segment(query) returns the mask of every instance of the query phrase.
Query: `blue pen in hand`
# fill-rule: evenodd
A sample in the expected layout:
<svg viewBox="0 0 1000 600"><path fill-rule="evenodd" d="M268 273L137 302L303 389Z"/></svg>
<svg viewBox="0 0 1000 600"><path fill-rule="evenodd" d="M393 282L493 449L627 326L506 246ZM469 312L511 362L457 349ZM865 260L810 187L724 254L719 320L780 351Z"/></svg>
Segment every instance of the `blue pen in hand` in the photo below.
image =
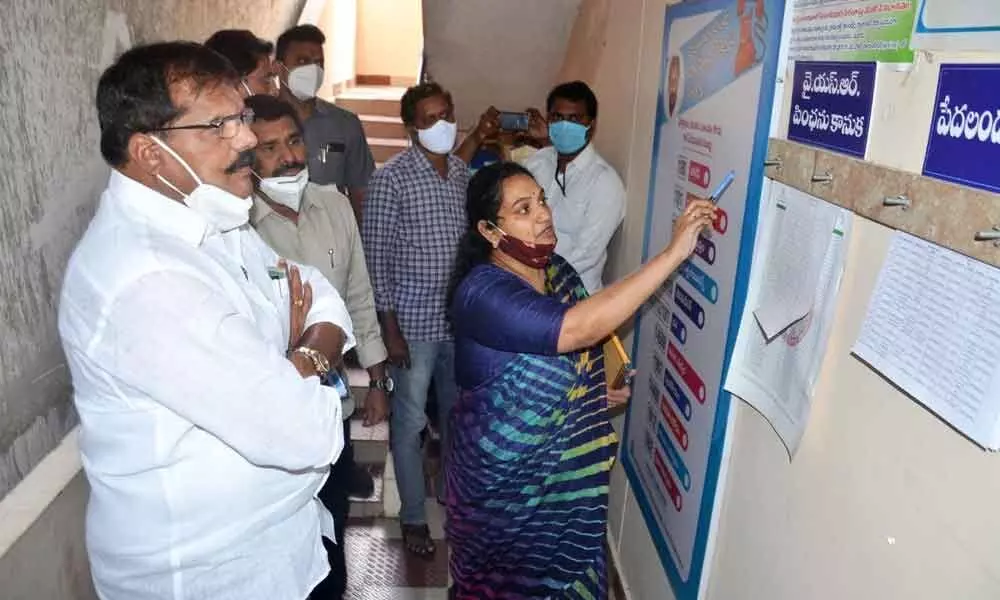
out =
<svg viewBox="0 0 1000 600"><path fill-rule="evenodd" d="M731 170L726 175L710 196L709 199L713 204L717 204L722 195L734 181L735 177L735 171Z"/></svg>

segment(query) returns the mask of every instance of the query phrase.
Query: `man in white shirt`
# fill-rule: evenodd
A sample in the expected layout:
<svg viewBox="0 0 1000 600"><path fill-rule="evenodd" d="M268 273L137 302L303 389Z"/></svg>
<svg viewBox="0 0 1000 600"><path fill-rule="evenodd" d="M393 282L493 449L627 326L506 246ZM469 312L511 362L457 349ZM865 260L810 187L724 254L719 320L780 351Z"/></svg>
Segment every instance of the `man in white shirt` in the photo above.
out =
<svg viewBox="0 0 1000 600"><path fill-rule="evenodd" d="M179 42L136 47L122 55L101 77L96 95L103 157L114 168L96 214L68 264L59 310L59 328L74 384L74 400L81 420L81 457L91 488L87 519L87 545L95 587L102 600L303 600L329 571L320 535L333 536L332 518L315 497L343 446L340 395L319 383L320 379L354 342L350 320L340 296L320 274L309 267L287 268L247 223L251 204L252 112L244 109L235 70L223 57L198 44Z"/></svg>
<svg viewBox="0 0 1000 600"><path fill-rule="evenodd" d="M358 228L350 200L333 185L321 185L309 182L306 147L297 113L288 102L266 95L255 95L244 101L256 114L252 128L257 139L255 174L259 179L250 216L253 226L269 245L286 258L315 267L332 283L344 299L352 321L357 342L356 353L359 364L368 371L371 383L364 404L365 426L372 426L384 420L388 413L388 396L394 386L387 372L387 351L383 343L370 280ZM348 492L353 490L359 472L363 472L371 484L371 476L355 463L350 438L350 418L356 408L348 385L343 385L343 407L345 446L319 496L334 515L337 538L343 537L350 506ZM347 587L347 568L343 545L327 544L332 572L314 593L314 597L329 600L342 599ZM340 368L340 381L347 382L346 372Z"/></svg>
<svg viewBox="0 0 1000 600"><path fill-rule="evenodd" d="M593 294L601 289L608 244L624 217L625 193L623 184L615 169L598 154L592 143L597 122L598 102L592 90L584 82L576 81L555 86L547 98L547 120L536 110L530 110L530 133L545 147L527 158L524 163L544 191L546 199L551 209L558 240L556 251L576 269L588 291Z"/></svg>

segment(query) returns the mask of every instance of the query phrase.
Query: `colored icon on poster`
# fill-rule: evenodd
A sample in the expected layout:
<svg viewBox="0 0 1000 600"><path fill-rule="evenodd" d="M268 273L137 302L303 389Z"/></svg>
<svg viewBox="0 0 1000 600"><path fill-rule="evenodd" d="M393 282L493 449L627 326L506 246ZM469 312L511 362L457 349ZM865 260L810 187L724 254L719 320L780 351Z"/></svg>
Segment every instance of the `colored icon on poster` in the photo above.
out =
<svg viewBox="0 0 1000 600"><path fill-rule="evenodd" d="M692 404L683 391L680 385L672 375L668 368L664 372L663 381L664 387L678 409L687 421L690 421L692 416Z"/></svg>
<svg viewBox="0 0 1000 600"><path fill-rule="evenodd" d="M703 329L705 324L705 314L704 310L691 295L686 292L679 284L675 289L674 299L677 305L681 310L699 329Z"/></svg>
<svg viewBox="0 0 1000 600"><path fill-rule="evenodd" d="M706 388L701 378L676 346L672 342L668 344L667 355L668 361L676 370L689 389L691 390L698 401L703 404L706 400Z"/></svg>
<svg viewBox="0 0 1000 600"><path fill-rule="evenodd" d="M713 265L716 257L716 248L714 242L704 236L699 236L696 245L694 253L705 261L708 265Z"/></svg>
<svg viewBox="0 0 1000 600"><path fill-rule="evenodd" d="M671 332L681 345L685 344L687 340L687 332L686 327L681 319L675 314L671 314Z"/></svg>
<svg viewBox="0 0 1000 600"><path fill-rule="evenodd" d="M655 466L661 478L663 484L676 510L679 511L683 508L683 502L680 490L667 468L660 452L654 450L654 460Z"/></svg>
<svg viewBox="0 0 1000 600"><path fill-rule="evenodd" d="M710 276L697 266L689 259L683 263L678 269L681 276L707 299L714 305L718 300L718 287L716 283Z"/></svg>
<svg viewBox="0 0 1000 600"><path fill-rule="evenodd" d="M681 484L686 491L690 491L691 483L690 473L684 463L682 457L669 438L666 431L661 424L657 429L657 436L670 464L673 468Z"/></svg>

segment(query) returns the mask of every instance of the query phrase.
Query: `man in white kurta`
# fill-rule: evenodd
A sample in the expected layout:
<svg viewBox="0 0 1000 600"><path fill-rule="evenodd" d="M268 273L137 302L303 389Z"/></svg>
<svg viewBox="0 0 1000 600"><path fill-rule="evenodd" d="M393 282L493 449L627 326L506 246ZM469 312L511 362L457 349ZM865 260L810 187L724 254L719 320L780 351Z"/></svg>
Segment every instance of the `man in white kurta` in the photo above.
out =
<svg viewBox="0 0 1000 600"><path fill-rule="evenodd" d="M276 255L247 224L250 191L247 152L256 143L236 85L238 79L228 62L198 44L176 43L140 47L127 52L102 77L98 92L102 155L114 167L95 216L68 264L60 305L59 327L74 385L74 400L81 420L81 457L92 490L87 515L87 544L96 590L105 600L253 600L304 599L329 570L320 535L332 535L332 522L315 497L343 445L340 397L317 376L354 343L346 307L331 285L313 269L300 266L301 278L311 289L298 294ZM305 310L302 335L293 334L290 315L295 307Z"/></svg>

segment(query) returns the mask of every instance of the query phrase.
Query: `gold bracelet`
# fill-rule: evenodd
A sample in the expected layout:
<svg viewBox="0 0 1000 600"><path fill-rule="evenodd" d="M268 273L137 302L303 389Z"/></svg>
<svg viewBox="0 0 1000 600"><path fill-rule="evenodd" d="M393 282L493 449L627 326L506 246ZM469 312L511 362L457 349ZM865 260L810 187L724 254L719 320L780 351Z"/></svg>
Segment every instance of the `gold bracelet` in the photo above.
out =
<svg viewBox="0 0 1000 600"><path fill-rule="evenodd" d="M315 370L320 378L325 377L331 368L329 361L322 353L312 348L305 346L299 346L294 349L292 353L298 353L307 357L312 363Z"/></svg>

